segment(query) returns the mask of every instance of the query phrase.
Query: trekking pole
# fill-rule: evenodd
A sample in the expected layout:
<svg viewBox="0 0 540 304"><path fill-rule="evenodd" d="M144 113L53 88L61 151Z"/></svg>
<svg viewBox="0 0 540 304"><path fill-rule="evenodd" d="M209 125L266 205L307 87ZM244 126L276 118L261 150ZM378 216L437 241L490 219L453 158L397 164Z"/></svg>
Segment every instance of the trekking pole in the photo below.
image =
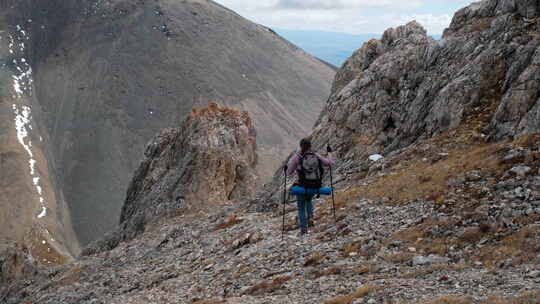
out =
<svg viewBox="0 0 540 304"><path fill-rule="evenodd" d="M332 171L332 167L330 164L329 168L331 188L332 202L334 219L337 224L337 222L335 206L334 190L333 183ZM328 153L332 153L332 150L329 143L327 143L327 151Z"/></svg>
<svg viewBox="0 0 540 304"><path fill-rule="evenodd" d="M282 230L282 241L283 241L285 230L285 210L286 196L287 178L287 170L288 166L286 164L284 167L284 183L283 202L283 211Z"/></svg>
<svg viewBox="0 0 540 304"><path fill-rule="evenodd" d="M336 214L335 204L334 193L333 181L332 174L332 166L328 166L330 167L329 173L330 172L331 191L332 199L333 213L335 222L337 223Z"/></svg>
<svg viewBox="0 0 540 304"><path fill-rule="evenodd" d="M309 228L309 223L311 218L308 212L307 203L307 199L304 205L304 214L305 214L307 219L306 228L306 234L308 234Z"/></svg>

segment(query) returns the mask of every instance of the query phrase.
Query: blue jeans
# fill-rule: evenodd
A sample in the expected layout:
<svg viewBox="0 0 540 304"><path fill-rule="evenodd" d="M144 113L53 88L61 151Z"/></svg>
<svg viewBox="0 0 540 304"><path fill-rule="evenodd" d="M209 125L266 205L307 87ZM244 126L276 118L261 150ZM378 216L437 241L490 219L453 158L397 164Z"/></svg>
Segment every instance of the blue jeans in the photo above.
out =
<svg viewBox="0 0 540 304"><path fill-rule="evenodd" d="M297 195L298 217L301 231L307 231L308 222L308 218L313 218L313 208L312 199L314 195Z"/></svg>

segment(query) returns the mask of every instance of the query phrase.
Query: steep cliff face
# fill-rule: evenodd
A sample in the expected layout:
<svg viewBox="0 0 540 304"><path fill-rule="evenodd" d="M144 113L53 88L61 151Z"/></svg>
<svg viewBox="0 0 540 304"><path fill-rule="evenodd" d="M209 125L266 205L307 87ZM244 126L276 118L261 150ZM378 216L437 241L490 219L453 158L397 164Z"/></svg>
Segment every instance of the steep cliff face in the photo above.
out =
<svg viewBox="0 0 540 304"><path fill-rule="evenodd" d="M316 143L322 144L329 141L340 148L340 153L346 158L366 156L375 153L387 154L444 131L470 122L480 138L498 140L508 137L514 138L537 131L540 127L539 77L540 41L538 35L540 10L536 1L498 1L486 0L474 4L459 11L441 40L436 41L426 36L425 30L415 22L385 32L382 39L368 42L348 60L343 69L338 72L333 88L332 94L313 134Z"/></svg>
<svg viewBox="0 0 540 304"><path fill-rule="evenodd" d="M85 254L115 247L120 241L131 239L143 232L147 224L155 219L184 213L188 214L209 208L219 208L226 203L249 199L254 196L257 179L256 168L257 161L255 129L252 121L247 112L220 107L213 102L208 108L194 109L178 129L165 129L150 142L146 149L145 158L137 169L128 189L120 220L120 229L87 249Z"/></svg>
<svg viewBox="0 0 540 304"><path fill-rule="evenodd" d="M374 153L387 154L406 147L420 139L424 139L466 123L478 133L478 137L493 141L508 138L515 138L540 130L539 78L540 40L538 35L540 10L537 1L506 1L484 0L458 11L442 40L434 40L426 36L425 30L415 22L385 32L382 39L368 42L350 58L336 76L331 96L313 133L314 141L320 145L329 142L337 146L344 160L359 159Z"/></svg>
<svg viewBox="0 0 540 304"><path fill-rule="evenodd" d="M33 224L47 229L57 241L71 244L68 251L77 253L78 246L71 228L73 222L77 238L85 245L117 225L130 176L139 163L145 144L161 129L172 126L195 106L205 106L212 100L250 112L259 137L258 149L262 160L258 169L264 176L283 150L309 131L326 98L334 72L331 68L287 42L267 28L252 23L212 1L198 0L132 1L12 0L0 2L0 145L1 152L0 199L1 206L0 238L20 239ZM36 218L45 208L48 214L35 224ZM28 159L35 161L34 169L29 168Z"/></svg>
<svg viewBox="0 0 540 304"><path fill-rule="evenodd" d="M495 141L507 138L515 138L540 130L540 83L538 63L540 59L540 38L538 34L540 9L537 1L507 1L485 0L473 4L457 12L441 40L435 40L427 36L421 25L415 22L386 31L381 40L371 40L354 53L337 73L330 97L313 131L312 138L316 149L322 149L328 142L337 149L340 161L335 170L341 175L360 170L367 170L372 163L367 157L373 154L392 155L414 143L460 126L470 130L479 141ZM282 183L283 178L282 171L277 171L272 184L267 186L263 201L275 201L280 198L276 193Z"/></svg>

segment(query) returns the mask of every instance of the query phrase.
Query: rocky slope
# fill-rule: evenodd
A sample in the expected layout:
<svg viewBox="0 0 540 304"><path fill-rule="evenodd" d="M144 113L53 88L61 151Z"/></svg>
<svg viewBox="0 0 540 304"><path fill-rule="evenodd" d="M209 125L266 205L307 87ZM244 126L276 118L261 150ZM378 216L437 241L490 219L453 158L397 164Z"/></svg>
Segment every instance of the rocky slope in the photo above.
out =
<svg viewBox="0 0 540 304"><path fill-rule="evenodd" d="M538 303L540 295L540 134L532 118L538 103L535 95L526 95L527 87L537 85L538 67L533 58L512 55L536 47L538 19L522 14L540 14L535 1L520 2L484 0L458 12L444 39L438 43L427 38L416 23L388 31L382 41L369 42L349 62L361 62L363 54L375 60L363 69L345 76L347 67L338 74L328 106L315 129L313 139L318 149L330 141L342 156L334 171L335 201L325 197L316 203L315 226L307 237L297 236L294 201L286 206L284 238L281 234L281 208L275 208L282 194L280 170L258 199L238 204L227 202L201 209L183 209L180 214L169 213L164 216L150 217L136 237L109 238L89 250L85 256L70 264L40 271L24 280L15 281L0 290L0 299L8 303L235 303L432 303ZM379 108L386 109L402 118L389 120L388 128L400 130L380 137L369 138L380 126L374 122L354 127L352 115L363 119L358 109L369 109L373 115L384 115ZM483 41L486 52L514 59L515 68L503 69L509 80L506 91L497 69L477 70L476 66L497 57L488 57L476 61L483 51L475 52L477 41ZM425 79L419 76L418 83L406 94L401 91L400 82L377 73L405 73L397 67L408 62L417 75L433 75ZM476 82L434 91L414 91L431 83L443 85L444 74L449 78L447 85L464 78ZM445 70L457 69L448 56L461 53L472 43L469 60L456 57L465 71L446 75ZM144 191L133 207L139 212L154 198L160 198L159 190ZM428 64L431 57L419 51L441 46L437 59L446 64L437 68ZM520 98L509 97L511 88L519 87L521 77L528 80ZM436 119L435 101L438 109L448 110L448 125ZM414 93L416 102L384 98L390 91L395 97ZM474 107L465 99L443 95L451 93L461 96L482 96ZM405 114L419 104L416 123ZM424 64L430 68L422 74L413 67ZM385 155L372 161L366 157L377 152ZM362 81L369 81L371 86L354 89ZM504 31L496 24L508 20ZM507 30L510 42L492 37L503 38ZM371 45L380 45L374 52L367 50ZM391 40L397 47L382 44ZM513 119L496 119L499 114ZM452 49L441 48L448 43L453 45ZM373 92L381 99L369 99ZM396 57L402 50L407 57ZM427 57L415 57L418 51ZM338 217L333 217L333 204ZM486 25L483 18L492 22Z"/></svg>
<svg viewBox="0 0 540 304"><path fill-rule="evenodd" d="M307 237L299 237L296 229L294 201L287 205L285 237L281 238L281 212L250 213L236 204L224 203L196 214L159 218L145 228L145 232L130 241L120 243L117 248L82 258L71 264L40 272L37 276L14 282L5 288L0 297L5 303L230 303L434 303L516 303L537 303L540 293L540 229L540 190L539 186L540 152L540 134L522 141L484 146L490 151L480 156L503 166L501 176L488 167L460 172L449 170L448 174L454 174L443 202L422 198L421 191L415 189L417 198L403 202L381 195L371 199L351 182L340 182L337 200L337 223L333 219L330 201L319 200L316 205L316 225ZM401 154L381 161L388 168L377 171L361 181L376 189L379 183L386 183L388 196L392 194L396 183L385 179L400 176L409 184L414 180L415 168L422 166L441 166L457 157L456 166L480 152L459 153L450 139L447 143L425 141L411 146ZM445 160L435 160L439 149L447 149L448 154ZM419 161L400 171L394 163L406 163ZM421 154L422 159L408 159Z"/></svg>
<svg viewBox="0 0 540 304"><path fill-rule="evenodd" d="M37 229L43 234L51 233L67 255L79 252L77 238L84 245L116 227L130 176L138 165L145 144L161 129L173 126L195 106L205 106L212 100L249 111L259 135L260 171L264 175L273 165L275 155L308 132L328 95L329 83L335 72L331 68L287 42L268 29L250 22L212 1L200 0L181 1L69 0L8 0L0 3L0 181L0 206L11 206L0 210L0 238L22 240L30 229Z"/></svg>

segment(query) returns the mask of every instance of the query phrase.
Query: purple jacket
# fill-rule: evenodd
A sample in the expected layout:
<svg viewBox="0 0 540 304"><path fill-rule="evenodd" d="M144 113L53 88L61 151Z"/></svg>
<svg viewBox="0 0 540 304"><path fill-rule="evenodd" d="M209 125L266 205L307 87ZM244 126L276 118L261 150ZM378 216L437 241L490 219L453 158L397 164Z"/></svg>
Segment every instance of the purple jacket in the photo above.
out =
<svg viewBox="0 0 540 304"><path fill-rule="evenodd" d="M287 172L287 176L291 176L292 175L297 171L299 170L301 154L297 152L289 161L288 164ZM324 157L319 154L315 153L317 156L325 166L329 166L333 165L335 161L334 157L332 153L331 154L330 152L328 157Z"/></svg>

